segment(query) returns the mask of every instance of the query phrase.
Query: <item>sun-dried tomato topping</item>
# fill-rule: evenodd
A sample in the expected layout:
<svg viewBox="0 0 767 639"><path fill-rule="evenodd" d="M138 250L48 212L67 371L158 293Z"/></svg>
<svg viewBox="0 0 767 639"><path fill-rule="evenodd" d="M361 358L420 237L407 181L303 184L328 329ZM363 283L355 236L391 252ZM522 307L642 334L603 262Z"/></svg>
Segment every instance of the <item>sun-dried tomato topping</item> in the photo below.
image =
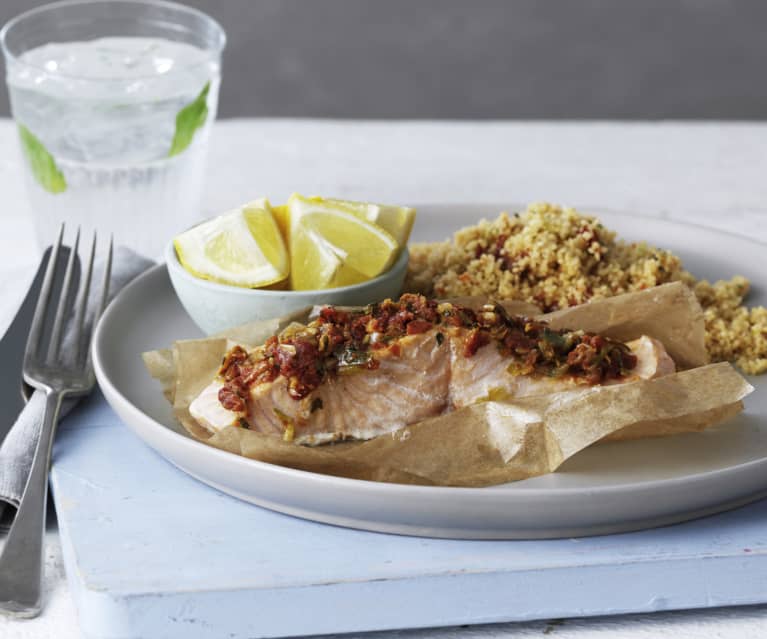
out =
<svg viewBox="0 0 767 639"><path fill-rule="evenodd" d="M407 324L406 330L406 334L409 335L421 334L433 328L434 324L431 322L421 319L415 319Z"/></svg>
<svg viewBox="0 0 767 639"><path fill-rule="evenodd" d="M248 391L252 386L284 376L288 381L288 392L296 401L306 397L330 375L341 375L360 370L371 370L380 366L376 355L385 352L398 357L401 353L401 338L425 333L437 327L442 327L434 338L440 346L447 335L459 335L463 340L461 354L470 357L492 342L509 361L509 371L515 374L559 376L568 375L585 383L594 384L621 377L636 366L636 358L624 344L602 336L581 331L553 330L544 322L507 314L501 305L487 305L476 311L458 304L442 303L415 294L404 294L398 301L388 300L354 311L325 306L308 326L290 330L269 338L263 346L249 354L239 346L233 348L224 359L219 373L225 384L219 394L220 402L232 410L243 410Z"/></svg>
<svg viewBox="0 0 767 639"><path fill-rule="evenodd" d="M234 388L227 384L219 390L218 397L219 401L225 409L237 412L244 412L246 405L246 398L241 396Z"/></svg>
<svg viewBox="0 0 767 639"><path fill-rule="evenodd" d="M237 344L225 355L220 368L219 373L224 379L233 379L240 376L241 372L240 368L242 364L248 360L248 355L246 350Z"/></svg>
<svg viewBox="0 0 767 639"><path fill-rule="evenodd" d="M487 331L484 331L478 328L470 330L464 341L463 348L463 356L468 358L473 356L483 346L490 342L490 336Z"/></svg>

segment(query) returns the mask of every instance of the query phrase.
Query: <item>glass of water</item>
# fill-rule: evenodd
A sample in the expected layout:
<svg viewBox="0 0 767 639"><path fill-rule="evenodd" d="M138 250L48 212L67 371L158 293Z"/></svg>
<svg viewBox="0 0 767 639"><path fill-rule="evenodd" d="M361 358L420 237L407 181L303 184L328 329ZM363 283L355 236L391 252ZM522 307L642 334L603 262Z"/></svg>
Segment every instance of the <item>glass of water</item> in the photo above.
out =
<svg viewBox="0 0 767 639"><path fill-rule="evenodd" d="M169 238L199 220L208 136L217 109L221 56L226 36L218 23L199 11L176 3L147 0L68 0L36 8L9 21L0 32L12 112L16 122L36 232L41 246L51 244L61 222L112 232L116 241L151 257L158 257Z"/></svg>

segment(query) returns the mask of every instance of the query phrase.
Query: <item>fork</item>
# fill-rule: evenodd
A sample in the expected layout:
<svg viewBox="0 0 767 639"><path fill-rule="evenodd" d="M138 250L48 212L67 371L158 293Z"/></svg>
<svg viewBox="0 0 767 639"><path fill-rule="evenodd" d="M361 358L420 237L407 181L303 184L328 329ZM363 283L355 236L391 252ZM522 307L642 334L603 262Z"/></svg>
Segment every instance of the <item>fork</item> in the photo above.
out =
<svg viewBox="0 0 767 639"><path fill-rule="evenodd" d="M63 398L85 395L91 390L95 382L89 347L96 322L103 311L108 295L113 247L110 239L103 277L102 292L89 325L85 322L97 241L95 232L91 244L89 260L75 308L74 317L69 319L75 266L80 238L79 227L67 264L47 347L44 343L46 322L52 308L52 289L64 232L62 224L57 242L50 255L27 341L23 365L23 378L30 385L45 395L45 406L39 439L23 495L0 558L0 610L21 617L34 617L41 611L43 553L49 464L55 431ZM62 336L67 325L70 332L66 338L72 344L71 353L62 354Z"/></svg>

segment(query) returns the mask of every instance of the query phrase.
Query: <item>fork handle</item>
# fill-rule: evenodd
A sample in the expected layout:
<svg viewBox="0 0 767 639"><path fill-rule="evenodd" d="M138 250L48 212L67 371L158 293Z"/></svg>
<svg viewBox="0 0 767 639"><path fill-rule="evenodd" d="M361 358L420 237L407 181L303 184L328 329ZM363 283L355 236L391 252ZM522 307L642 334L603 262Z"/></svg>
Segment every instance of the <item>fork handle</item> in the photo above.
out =
<svg viewBox="0 0 767 639"><path fill-rule="evenodd" d="M35 617L41 610L42 573L48 480L48 472L54 436L62 399L62 393L47 389L45 406L40 435L30 472L18 510L16 514L0 558L0 610L21 617Z"/></svg>

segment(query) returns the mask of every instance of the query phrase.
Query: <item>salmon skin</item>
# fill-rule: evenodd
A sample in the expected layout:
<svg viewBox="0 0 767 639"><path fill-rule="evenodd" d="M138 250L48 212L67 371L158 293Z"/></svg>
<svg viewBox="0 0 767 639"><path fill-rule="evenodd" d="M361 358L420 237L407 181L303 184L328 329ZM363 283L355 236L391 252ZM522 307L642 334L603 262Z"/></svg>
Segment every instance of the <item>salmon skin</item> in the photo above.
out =
<svg viewBox="0 0 767 639"><path fill-rule="evenodd" d="M460 305L440 302L416 295L404 295L397 301L388 300L355 312L325 307L309 325L293 325L250 352L238 346L228 351L217 377L190 405L191 416L212 433L228 426L247 428L309 446L349 439L366 440L486 399L509 398L546 394L588 385L625 383L638 379L646 379L674 372L676 367L660 342L646 336L625 344L584 330L551 330L545 322L507 314L500 305L489 304L476 311Z"/></svg>

